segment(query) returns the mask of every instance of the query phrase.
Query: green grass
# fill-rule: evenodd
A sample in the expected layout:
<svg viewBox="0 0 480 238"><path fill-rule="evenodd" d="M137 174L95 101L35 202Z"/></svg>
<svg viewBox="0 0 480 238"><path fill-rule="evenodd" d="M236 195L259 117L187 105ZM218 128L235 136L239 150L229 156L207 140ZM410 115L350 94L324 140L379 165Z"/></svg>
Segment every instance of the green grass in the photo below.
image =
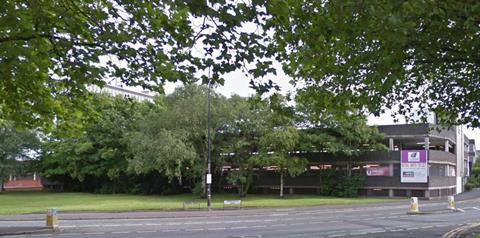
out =
<svg viewBox="0 0 480 238"><path fill-rule="evenodd" d="M127 195L123 194L111 195L80 193L27 192L5 192L0 194L0 214L16 214L39 213L45 212L47 208L52 207L58 208L59 212L88 211L126 211L149 210L167 210L182 209L183 201L193 200L197 200L200 204L202 208L206 208L206 201L190 194L157 196ZM287 207L321 205L359 204L400 201L400 199L378 198L340 198L326 197L311 195L291 195L281 199L274 195L248 195L247 197L241 198L235 195L223 194L214 194L212 208L223 208L223 200L242 200L242 207ZM197 208L199 206L190 206Z"/></svg>

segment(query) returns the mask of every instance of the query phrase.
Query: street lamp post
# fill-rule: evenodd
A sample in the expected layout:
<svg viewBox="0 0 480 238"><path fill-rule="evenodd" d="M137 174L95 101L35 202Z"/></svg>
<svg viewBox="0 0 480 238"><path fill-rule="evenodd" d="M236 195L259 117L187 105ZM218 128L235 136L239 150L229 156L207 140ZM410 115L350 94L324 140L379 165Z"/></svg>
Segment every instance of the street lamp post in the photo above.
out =
<svg viewBox="0 0 480 238"><path fill-rule="evenodd" d="M207 163L207 173L206 177L207 195L207 203L208 211L211 211L211 185L212 181L211 166L211 118L211 83L209 80L208 85L208 100L207 105L208 103L207 122L207 137L208 143L207 141L208 146Z"/></svg>

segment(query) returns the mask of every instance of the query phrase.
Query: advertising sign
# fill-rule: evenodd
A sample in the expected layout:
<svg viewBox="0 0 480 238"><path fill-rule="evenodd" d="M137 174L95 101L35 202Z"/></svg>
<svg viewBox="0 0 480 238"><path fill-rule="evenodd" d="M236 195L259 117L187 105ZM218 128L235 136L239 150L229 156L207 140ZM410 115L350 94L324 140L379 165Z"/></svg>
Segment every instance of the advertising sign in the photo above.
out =
<svg viewBox="0 0 480 238"><path fill-rule="evenodd" d="M401 150L401 183L428 183L428 150Z"/></svg>
<svg viewBox="0 0 480 238"><path fill-rule="evenodd" d="M369 176L390 176L390 171L389 167L368 167L366 171L368 177Z"/></svg>

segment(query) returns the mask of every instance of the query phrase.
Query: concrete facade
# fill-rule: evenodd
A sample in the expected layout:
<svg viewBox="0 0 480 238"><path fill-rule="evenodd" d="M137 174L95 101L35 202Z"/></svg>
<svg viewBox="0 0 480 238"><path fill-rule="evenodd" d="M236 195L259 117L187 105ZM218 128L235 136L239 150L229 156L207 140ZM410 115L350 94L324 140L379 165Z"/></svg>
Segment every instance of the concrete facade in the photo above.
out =
<svg viewBox="0 0 480 238"><path fill-rule="evenodd" d="M366 176L366 180L359 193L366 196L414 196L426 198L442 197L463 192L465 184L469 175L473 161L476 156L475 145L475 141L469 139L465 136L461 127L443 128L433 124L407 124L405 125L396 125L378 126L379 131L385 134L384 144L388 147L390 151L373 151L367 152L358 157L353 159L353 171L360 174L368 174L372 167L378 168L380 175ZM322 184L319 178L319 170L327 168L345 169L346 158L325 153L317 152L318 153L295 154L307 158L310 164L310 169L305 173L295 178L287 178L285 182L285 188L294 191L304 193L313 193L322 189ZM426 150L428 155L427 183L406 183L401 181L401 150ZM268 171L260 171L253 184L254 188L266 190L278 189L278 179L276 174Z"/></svg>

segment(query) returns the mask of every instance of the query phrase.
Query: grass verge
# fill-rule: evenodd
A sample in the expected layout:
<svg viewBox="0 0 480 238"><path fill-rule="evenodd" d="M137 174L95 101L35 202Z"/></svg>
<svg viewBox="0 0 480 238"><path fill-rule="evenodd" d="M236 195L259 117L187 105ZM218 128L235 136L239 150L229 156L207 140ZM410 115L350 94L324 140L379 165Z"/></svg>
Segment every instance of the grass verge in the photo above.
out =
<svg viewBox="0 0 480 238"><path fill-rule="evenodd" d="M174 195L152 196L117 194L112 195L81 193L28 192L5 192L0 194L0 214L5 215L35 213L41 213L45 212L47 208L52 207L58 208L61 212L86 211L127 211L150 210L169 210L182 209L183 201L187 201L194 200L198 201L201 208L206 208L206 200L191 194ZM263 195L251 194L243 198L229 194L213 194L212 208L223 208L223 200L242 200L242 207L293 207L298 206L331 205L360 204L401 201L401 199L379 198L341 198L327 197L312 195L289 195L282 199L275 195ZM198 206L191 206L191 208L198 208Z"/></svg>

